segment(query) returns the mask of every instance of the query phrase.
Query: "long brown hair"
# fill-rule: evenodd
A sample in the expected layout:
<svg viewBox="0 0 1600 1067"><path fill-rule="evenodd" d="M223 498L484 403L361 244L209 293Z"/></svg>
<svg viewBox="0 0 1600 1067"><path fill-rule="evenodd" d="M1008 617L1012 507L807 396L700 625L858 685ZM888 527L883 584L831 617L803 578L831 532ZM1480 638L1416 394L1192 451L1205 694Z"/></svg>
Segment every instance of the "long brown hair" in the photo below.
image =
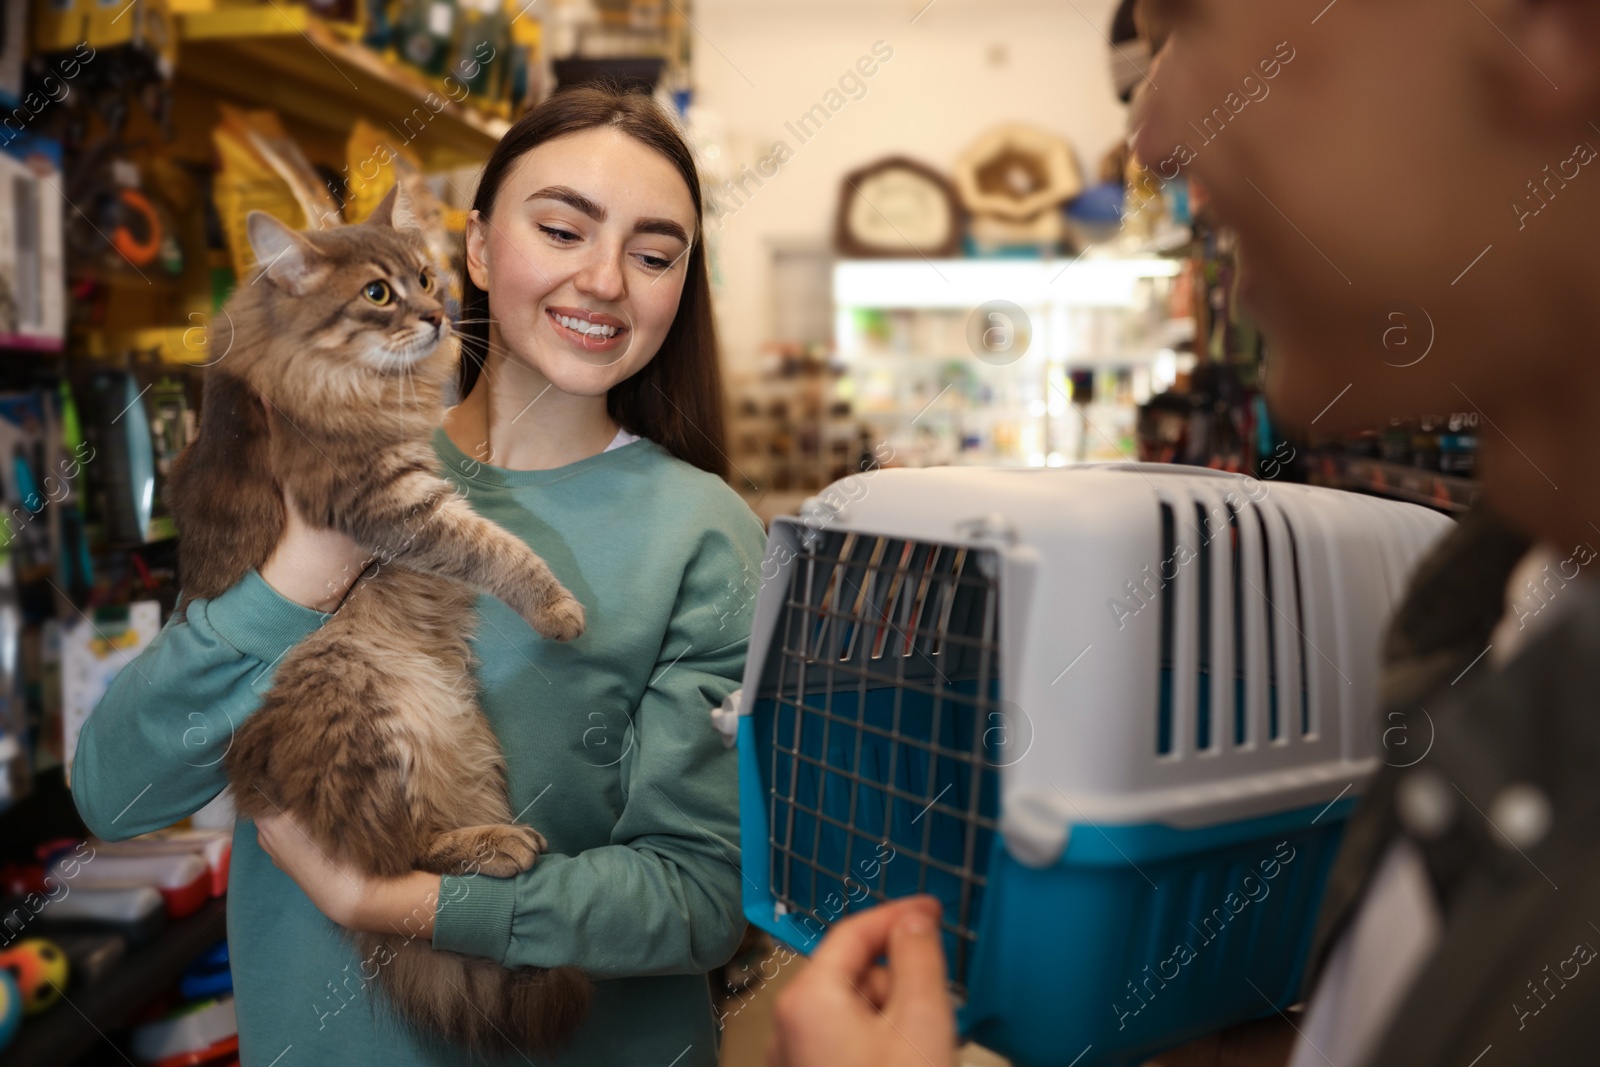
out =
<svg viewBox="0 0 1600 1067"><path fill-rule="evenodd" d="M614 127L663 155L677 167L693 199L696 222L677 314L656 355L640 370L607 393L607 414L630 432L655 441L676 458L726 478L724 400L708 270L702 236L703 210L701 185L691 151L676 126L648 94L586 84L560 91L519 118L502 138L485 164L472 205L487 219L508 169L527 152L560 136L604 126ZM464 283L462 346L457 395L465 399L482 372L489 342L489 296L466 277Z"/></svg>

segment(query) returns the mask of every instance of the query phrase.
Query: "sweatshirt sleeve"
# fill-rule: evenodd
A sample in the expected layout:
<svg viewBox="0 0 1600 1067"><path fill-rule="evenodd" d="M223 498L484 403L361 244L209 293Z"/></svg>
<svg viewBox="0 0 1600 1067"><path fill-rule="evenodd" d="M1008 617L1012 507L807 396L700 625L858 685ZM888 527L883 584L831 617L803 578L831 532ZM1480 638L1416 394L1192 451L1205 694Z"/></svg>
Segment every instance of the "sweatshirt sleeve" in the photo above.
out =
<svg viewBox="0 0 1600 1067"><path fill-rule="evenodd" d="M172 616L150 644L120 669L79 732L71 775L71 793L80 816L90 831L105 840L121 840L170 825L203 807L228 784L222 761L234 729L257 708L271 684L271 672L286 651L321 624L327 616L283 597L253 570L217 598L191 600L183 622Z"/></svg>
<svg viewBox="0 0 1600 1067"><path fill-rule="evenodd" d="M760 520L744 505L733 525L706 538L682 579L672 621L634 718L635 742L623 765L624 808L607 845L572 855L544 854L532 868L508 879L479 874L442 876L432 946L493 959L508 967L576 965L595 979L706 972L725 963L737 949L745 925L741 905L737 752L724 746L710 719L710 710L741 684L754 608L754 585L743 578L758 573L766 539Z"/></svg>

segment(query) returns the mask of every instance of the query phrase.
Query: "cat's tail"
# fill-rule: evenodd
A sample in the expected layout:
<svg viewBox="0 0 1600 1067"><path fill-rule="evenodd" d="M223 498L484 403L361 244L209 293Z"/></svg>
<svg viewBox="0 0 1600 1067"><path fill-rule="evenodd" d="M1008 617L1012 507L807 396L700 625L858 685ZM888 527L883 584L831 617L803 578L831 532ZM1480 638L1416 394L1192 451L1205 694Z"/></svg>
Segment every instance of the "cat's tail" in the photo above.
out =
<svg viewBox="0 0 1600 1067"><path fill-rule="evenodd" d="M365 933L355 935L363 959L370 959L378 971L377 984L390 999L397 1013L420 1029L474 1052L501 1054L514 1049L528 1055L550 1057L569 1043L587 1016L593 986L578 968L507 968L491 960L431 948L426 941Z"/></svg>

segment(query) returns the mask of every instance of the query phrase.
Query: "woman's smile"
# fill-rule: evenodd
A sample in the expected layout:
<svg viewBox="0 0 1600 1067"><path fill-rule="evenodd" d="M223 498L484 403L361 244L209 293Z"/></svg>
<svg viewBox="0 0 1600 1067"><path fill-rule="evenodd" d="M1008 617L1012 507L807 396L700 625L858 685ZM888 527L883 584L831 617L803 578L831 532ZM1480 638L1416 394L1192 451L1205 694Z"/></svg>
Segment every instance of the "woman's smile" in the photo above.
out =
<svg viewBox="0 0 1600 1067"><path fill-rule="evenodd" d="M593 398L634 375L653 359L673 325L687 273L687 254L699 225L694 199L675 163L633 137L607 125L563 134L542 143L508 166L492 223L480 212L468 232L468 267L475 284L491 294L490 348L501 357L523 364L564 394ZM530 401L544 383L523 377Z"/></svg>
<svg viewBox="0 0 1600 1067"><path fill-rule="evenodd" d="M610 315L570 306L557 306L545 308L545 317L557 337L586 352L610 352L622 347L631 336L631 332L625 320Z"/></svg>

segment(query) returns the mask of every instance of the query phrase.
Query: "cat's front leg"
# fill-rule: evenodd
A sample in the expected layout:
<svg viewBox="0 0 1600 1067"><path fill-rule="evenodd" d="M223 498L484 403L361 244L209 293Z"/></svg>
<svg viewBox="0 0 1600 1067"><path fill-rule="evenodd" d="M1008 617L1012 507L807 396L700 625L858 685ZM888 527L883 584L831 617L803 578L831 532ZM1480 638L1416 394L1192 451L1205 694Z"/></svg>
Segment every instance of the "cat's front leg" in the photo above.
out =
<svg viewBox="0 0 1600 1067"><path fill-rule="evenodd" d="M377 551L380 562L394 561L409 568L459 581L490 593L508 604L544 637L565 642L582 634L585 623L583 608L536 553L513 534L472 510L448 483L431 472L414 470L389 483L381 493L353 501L345 512L351 536Z"/></svg>
<svg viewBox="0 0 1600 1067"><path fill-rule="evenodd" d="M435 873L463 875L481 872L493 877L509 877L530 868L547 847L545 838L530 826L508 823L463 827L443 832L433 841L427 853L419 862L419 868Z"/></svg>

